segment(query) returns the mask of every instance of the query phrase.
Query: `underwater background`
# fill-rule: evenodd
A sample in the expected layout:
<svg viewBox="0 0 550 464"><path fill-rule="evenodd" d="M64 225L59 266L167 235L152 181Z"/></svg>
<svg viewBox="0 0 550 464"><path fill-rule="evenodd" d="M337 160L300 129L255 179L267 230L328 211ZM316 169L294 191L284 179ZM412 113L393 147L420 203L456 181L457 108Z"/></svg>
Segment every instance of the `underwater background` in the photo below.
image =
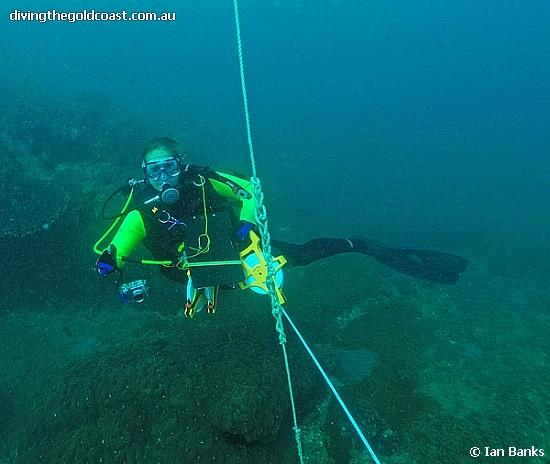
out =
<svg viewBox="0 0 550 464"><path fill-rule="evenodd" d="M470 1L241 1L240 10L247 83L258 172L266 197L271 234L278 239L299 242L322 236L364 236L389 245L441 250L469 258L471 264L455 286L434 284L398 274L363 255L341 255L285 272L286 307L327 370L383 463L470 463L470 448L538 448L550 453L550 290L550 39L548 2ZM162 279L155 270L131 267L127 279L147 277L153 289L143 305L122 306L113 283L96 277L92 246L109 225L100 215L104 200L131 177L140 176L142 146L154 136L177 138L190 162L250 173L236 45L233 3L227 0L181 1L57 1L45 7L42 1L3 1L0 40L0 171L2 266L0 277L0 463L298 462L283 363L268 300L240 290L223 295L217 315L187 320L180 316L186 289ZM287 327L288 345L306 463L363 463L372 462L293 333ZM12 11L39 11L175 11L175 22L10 22ZM522 458L502 457L497 462L515 462ZM524 458L527 462L546 462L540 457Z"/></svg>

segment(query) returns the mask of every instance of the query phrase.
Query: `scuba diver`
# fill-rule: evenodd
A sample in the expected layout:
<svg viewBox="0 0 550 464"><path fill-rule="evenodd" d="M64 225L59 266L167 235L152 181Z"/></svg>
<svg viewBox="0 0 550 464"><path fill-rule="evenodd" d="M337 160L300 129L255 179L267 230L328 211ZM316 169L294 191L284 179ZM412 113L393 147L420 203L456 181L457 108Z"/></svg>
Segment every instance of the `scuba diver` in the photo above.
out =
<svg viewBox="0 0 550 464"><path fill-rule="evenodd" d="M128 199L121 213L110 219L116 220L94 247L94 251L100 255L96 262L96 270L102 277L120 271L119 294L123 302L142 301L148 291L147 282L140 280L120 285L123 268L127 262L159 265L162 274L169 279L186 285L187 292L184 313L189 318L206 306L209 313L215 312L219 288L249 288L260 293L267 293L266 279L267 271L256 232L255 201L250 181L231 174L212 170L208 167L185 163L175 140L168 138L156 138L147 143L144 149L142 166L144 174L144 180L130 182ZM281 266L300 266L341 253L359 253L370 256L385 265L403 274L439 283L454 284L467 266L468 259L436 251L394 248L386 247L366 238L353 237L349 238L317 238L300 245L277 240L271 240L273 251L283 254L274 259L276 272L273 278L279 302L283 303ZM155 260L133 259L132 254L141 242L152 255ZM118 225L114 236L106 247L99 246ZM103 208L103 218L107 204L120 188L110 196Z"/></svg>

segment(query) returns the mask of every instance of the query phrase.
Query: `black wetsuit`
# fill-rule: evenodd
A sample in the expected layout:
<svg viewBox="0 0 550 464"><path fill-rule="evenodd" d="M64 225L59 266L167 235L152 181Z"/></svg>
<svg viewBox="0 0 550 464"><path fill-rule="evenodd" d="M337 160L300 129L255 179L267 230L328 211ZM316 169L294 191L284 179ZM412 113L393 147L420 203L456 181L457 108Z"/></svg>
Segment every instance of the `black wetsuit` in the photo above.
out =
<svg viewBox="0 0 550 464"><path fill-rule="evenodd" d="M186 170L181 177L178 187L179 199L173 204L169 205L162 203L160 199L148 202L160 194L150 186L146 185L137 193L134 201L135 207L141 214L147 234L142 243L148 250L155 260L177 260L181 254L178 250L179 245L188 239L187 228L190 219L197 216L204 216L203 194L201 185L197 184L201 176L205 179L220 177L212 170L205 166L188 165ZM231 220L232 234L238 227L239 219L234 206L225 198L217 193L209 182L204 183L206 203L206 210L208 214L214 213L227 212ZM174 281L185 281L187 275L178 268L161 266L160 271L167 278ZM169 222L161 222L168 218Z"/></svg>

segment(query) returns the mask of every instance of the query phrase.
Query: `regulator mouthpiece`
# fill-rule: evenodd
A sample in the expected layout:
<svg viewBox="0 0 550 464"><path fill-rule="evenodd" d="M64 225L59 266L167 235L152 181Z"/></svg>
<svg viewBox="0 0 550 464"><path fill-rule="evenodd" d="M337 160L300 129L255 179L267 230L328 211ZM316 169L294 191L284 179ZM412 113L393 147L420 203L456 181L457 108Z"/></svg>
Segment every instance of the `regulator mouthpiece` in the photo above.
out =
<svg viewBox="0 0 550 464"><path fill-rule="evenodd" d="M164 189L161 195L161 199L164 204L171 205L175 203L179 200L179 190L173 187L171 187L169 188Z"/></svg>

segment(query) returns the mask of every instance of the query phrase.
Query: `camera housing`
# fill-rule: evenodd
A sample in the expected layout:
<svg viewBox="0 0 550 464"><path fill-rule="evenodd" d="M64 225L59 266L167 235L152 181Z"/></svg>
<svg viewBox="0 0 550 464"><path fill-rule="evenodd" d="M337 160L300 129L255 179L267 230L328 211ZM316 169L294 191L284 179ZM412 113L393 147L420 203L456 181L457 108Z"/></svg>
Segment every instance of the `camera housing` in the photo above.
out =
<svg viewBox="0 0 550 464"><path fill-rule="evenodd" d="M141 279L132 282L126 283L121 285L119 289L119 296L123 304L136 303L142 303L147 295L149 294L149 287L145 279Z"/></svg>

